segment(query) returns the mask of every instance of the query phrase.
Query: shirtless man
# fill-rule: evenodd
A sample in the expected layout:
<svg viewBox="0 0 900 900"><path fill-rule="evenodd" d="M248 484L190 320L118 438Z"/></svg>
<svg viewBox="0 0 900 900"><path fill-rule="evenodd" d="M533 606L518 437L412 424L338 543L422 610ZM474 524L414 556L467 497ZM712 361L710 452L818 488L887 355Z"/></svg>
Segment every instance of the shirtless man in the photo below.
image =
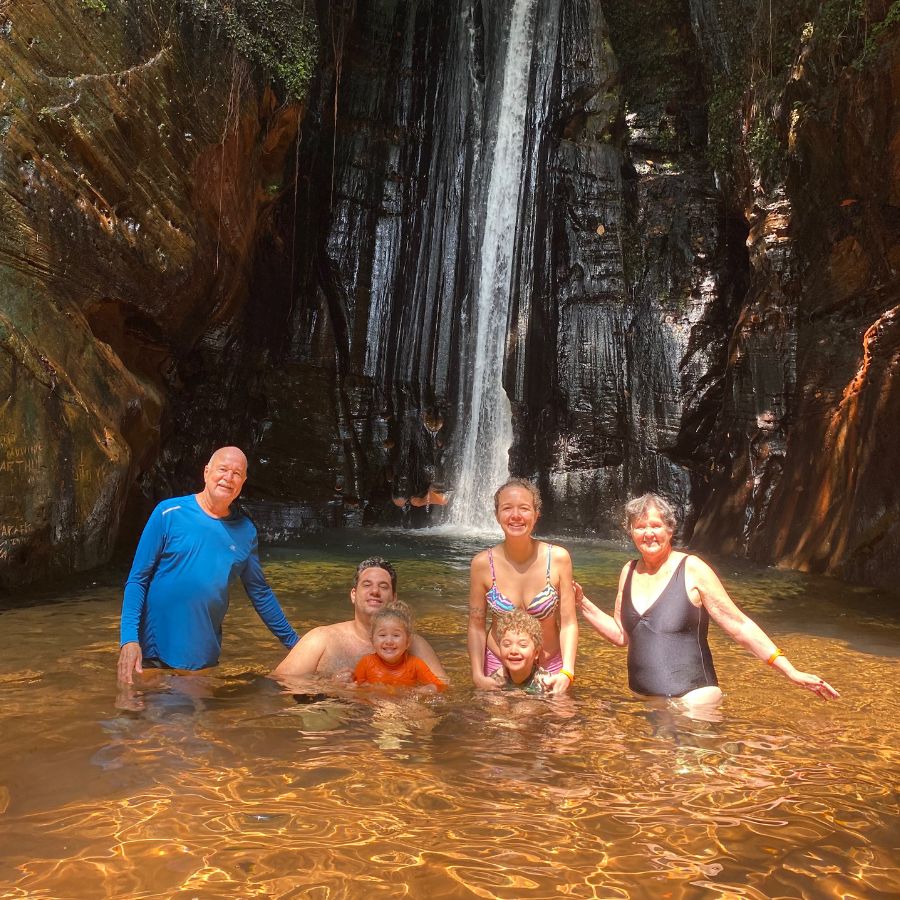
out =
<svg viewBox="0 0 900 900"><path fill-rule="evenodd" d="M354 609L354 617L350 620L314 628L305 634L273 672L274 676L294 676L316 674L349 679L356 664L364 656L374 652L370 634L371 616L396 598L396 571L390 563L378 556L363 560L357 567L355 582L350 591L350 599ZM432 647L419 634L413 634L409 653L422 659L436 676L446 682L447 676Z"/></svg>

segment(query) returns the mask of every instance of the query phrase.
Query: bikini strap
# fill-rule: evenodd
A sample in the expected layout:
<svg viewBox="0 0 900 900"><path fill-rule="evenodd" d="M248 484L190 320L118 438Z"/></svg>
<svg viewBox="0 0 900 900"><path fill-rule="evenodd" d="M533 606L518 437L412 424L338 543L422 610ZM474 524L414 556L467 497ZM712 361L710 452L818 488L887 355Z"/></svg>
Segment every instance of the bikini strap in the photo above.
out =
<svg viewBox="0 0 900 900"><path fill-rule="evenodd" d="M546 578L548 585L550 582L550 577L552 557L552 553L553 545L548 543L547 565Z"/></svg>
<svg viewBox="0 0 900 900"><path fill-rule="evenodd" d="M494 565L492 553L492 548L488 548L487 552L489 561L492 578L492 584L495 588L496 584L496 578Z"/></svg>

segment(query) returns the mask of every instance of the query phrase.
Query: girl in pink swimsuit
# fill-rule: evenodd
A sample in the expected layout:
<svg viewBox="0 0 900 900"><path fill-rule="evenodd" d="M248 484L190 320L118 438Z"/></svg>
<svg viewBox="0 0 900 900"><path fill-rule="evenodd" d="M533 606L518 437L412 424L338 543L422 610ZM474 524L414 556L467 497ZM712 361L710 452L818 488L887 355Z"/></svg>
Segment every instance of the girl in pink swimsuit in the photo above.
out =
<svg viewBox="0 0 900 900"><path fill-rule="evenodd" d="M496 680L489 677L500 667L493 625L487 629L488 610L494 616L517 610L527 612L540 622L542 634L541 666L553 674L548 686L552 693L567 691L574 680L578 631L574 594L571 558L564 548L537 540L532 534L540 513L540 497L536 487L524 479L513 478L500 487L494 497L496 518L504 534L503 542L476 555L471 564L469 607L468 644L474 685L483 689L496 689Z"/></svg>

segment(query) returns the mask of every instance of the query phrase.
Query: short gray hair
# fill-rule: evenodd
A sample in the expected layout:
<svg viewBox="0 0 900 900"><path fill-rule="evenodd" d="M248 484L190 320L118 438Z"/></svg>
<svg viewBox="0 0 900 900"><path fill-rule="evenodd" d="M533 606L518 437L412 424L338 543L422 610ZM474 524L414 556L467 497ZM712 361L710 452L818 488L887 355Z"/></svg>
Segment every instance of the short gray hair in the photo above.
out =
<svg viewBox="0 0 900 900"><path fill-rule="evenodd" d="M635 522L645 517L650 509L655 509L659 514L668 530L674 534L677 529L678 524L676 511L674 506L662 496L656 493L648 492L627 502L624 508L624 515L623 526L626 531L630 532Z"/></svg>

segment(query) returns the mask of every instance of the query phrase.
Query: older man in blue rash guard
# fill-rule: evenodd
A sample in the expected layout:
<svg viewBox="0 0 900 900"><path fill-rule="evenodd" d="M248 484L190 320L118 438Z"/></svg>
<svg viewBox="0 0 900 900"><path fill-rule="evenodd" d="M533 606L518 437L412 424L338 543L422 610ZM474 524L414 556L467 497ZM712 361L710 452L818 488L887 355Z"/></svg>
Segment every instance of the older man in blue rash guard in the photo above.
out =
<svg viewBox="0 0 900 900"><path fill-rule="evenodd" d="M256 528L246 515L230 508L247 479L247 458L236 446L216 449L205 468L203 491L159 503L144 528L125 588L121 620L118 678L121 683L132 684L134 672L143 673L143 667L197 670L217 664L221 650L223 621L228 608L228 586L233 576L239 576L259 616L274 635L289 649L299 641L262 572L258 554Z"/></svg>

